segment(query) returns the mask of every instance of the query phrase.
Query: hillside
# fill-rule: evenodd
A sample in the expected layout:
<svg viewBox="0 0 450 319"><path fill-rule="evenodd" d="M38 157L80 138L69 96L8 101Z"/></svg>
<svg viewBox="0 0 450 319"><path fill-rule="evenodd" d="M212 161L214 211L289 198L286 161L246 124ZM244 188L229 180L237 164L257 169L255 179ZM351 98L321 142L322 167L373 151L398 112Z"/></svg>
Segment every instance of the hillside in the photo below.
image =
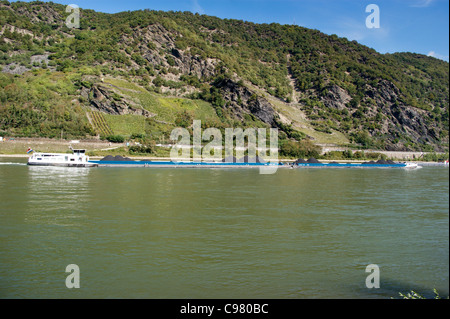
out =
<svg viewBox="0 0 450 319"><path fill-rule="evenodd" d="M138 11L107 14L81 9L81 29L70 29L65 26L65 6L52 3L35 2L29 3L0 1L0 134L18 136L71 137L122 135L128 138L139 136L155 142L167 141L174 126L189 126L193 119L201 119L204 127L279 127L282 151L289 155L313 148L312 143L330 143L388 150L448 150L449 63L434 58L411 53L381 54L356 42L297 26L273 24L257 24L183 12Z"/></svg>

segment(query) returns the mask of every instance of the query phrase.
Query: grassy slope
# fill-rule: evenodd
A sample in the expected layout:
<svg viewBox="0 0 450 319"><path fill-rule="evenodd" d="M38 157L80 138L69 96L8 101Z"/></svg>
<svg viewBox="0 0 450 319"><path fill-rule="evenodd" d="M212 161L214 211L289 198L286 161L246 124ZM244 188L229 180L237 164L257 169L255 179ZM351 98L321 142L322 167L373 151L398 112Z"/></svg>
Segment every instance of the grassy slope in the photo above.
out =
<svg viewBox="0 0 450 319"><path fill-rule="evenodd" d="M150 129L152 136L159 136L161 133L170 131L175 125L176 116L184 111L190 112L195 120L208 121L220 121L214 109L210 103L200 100L193 100L175 97L169 97L149 92L135 83L130 82L123 79L108 77L104 79L104 83L112 85L118 90L123 97L131 100L138 105L156 115L153 119L151 126L144 117L136 115L124 115L120 116L108 115L104 115L107 121L114 133L129 137L131 135L136 133L141 134L146 134Z"/></svg>

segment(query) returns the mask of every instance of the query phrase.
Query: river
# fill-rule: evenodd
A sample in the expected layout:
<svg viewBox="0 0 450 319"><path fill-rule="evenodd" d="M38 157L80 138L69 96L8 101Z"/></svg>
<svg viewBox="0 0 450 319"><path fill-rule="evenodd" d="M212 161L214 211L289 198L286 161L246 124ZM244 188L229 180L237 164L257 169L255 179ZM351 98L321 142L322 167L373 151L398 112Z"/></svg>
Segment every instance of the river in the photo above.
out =
<svg viewBox="0 0 450 319"><path fill-rule="evenodd" d="M27 167L24 159L2 158L0 165L0 298L149 298L153 299L242 298L261 299L350 298L398 298L400 292L416 291L432 298L434 287L443 295L448 296L449 278L449 170L442 167L427 167L415 170L395 169L280 169L275 175L260 175L258 169L85 168ZM74 264L79 267L80 289L66 288L66 265ZM366 266L376 264L379 270L380 288L366 288Z"/></svg>

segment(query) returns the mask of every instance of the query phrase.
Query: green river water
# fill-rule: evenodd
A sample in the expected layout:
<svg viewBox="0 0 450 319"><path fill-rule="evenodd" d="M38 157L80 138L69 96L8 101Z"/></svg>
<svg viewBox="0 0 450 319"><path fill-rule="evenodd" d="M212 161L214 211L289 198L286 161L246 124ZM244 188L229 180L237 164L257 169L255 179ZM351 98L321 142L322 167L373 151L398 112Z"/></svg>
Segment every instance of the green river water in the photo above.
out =
<svg viewBox="0 0 450 319"><path fill-rule="evenodd" d="M397 298L399 292L415 291L430 295L434 287L444 296L448 296L449 276L449 168L427 167L415 170L395 169L280 169L275 175L260 175L258 169L83 168L61 168L29 167L25 165L26 159L4 159L0 160L0 298L192 298L253 298L294 299L315 298ZM377 264L380 270L380 289L368 289L365 284L368 264ZM80 269L80 289L66 288L66 267L75 263Z"/></svg>

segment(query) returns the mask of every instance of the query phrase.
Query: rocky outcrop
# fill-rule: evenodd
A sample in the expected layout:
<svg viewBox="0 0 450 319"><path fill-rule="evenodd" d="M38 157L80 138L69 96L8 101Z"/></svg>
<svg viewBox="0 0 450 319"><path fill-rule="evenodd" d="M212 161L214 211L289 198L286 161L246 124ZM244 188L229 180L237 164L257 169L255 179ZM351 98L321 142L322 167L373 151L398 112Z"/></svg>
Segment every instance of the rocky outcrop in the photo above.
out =
<svg viewBox="0 0 450 319"><path fill-rule="evenodd" d="M360 105L356 107L349 104L352 98L348 92L335 84L330 86L326 95L321 97L321 101L327 109L332 110L346 111L349 115L357 118L362 116L373 120L373 127L368 129L362 126L358 129L367 131L374 138L384 137L385 143L385 148L389 151L410 151L408 144L408 140L416 144L429 145L436 145L436 141L440 139L439 131L433 124L428 121L427 111L412 106L407 104L401 92L395 84L387 80L380 80L377 84L367 83L364 88L365 93ZM435 151L442 151L437 146ZM363 115L359 112L363 110ZM381 118L378 114L382 114Z"/></svg>
<svg viewBox="0 0 450 319"><path fill-rule="evenodd" d="M116 115L120 115L131 114L144 116L149 118L155 116L150 112L141 108L137 108L130 106L131 102L128 102L106 87L99 85L94 85L90 91L89 96L89 101L92 107L102 112L109 114Z"/></svg>
<svg viewBox="0 0 450 319"><path fill-rule="evenodd" d="M378 133L391 137L390 141L395 140L395 136L406 135L410 137L412 141L422 144L428 144L433 145L439 137L433 126L426 123L426 111L407 105L401 98L401 94L398 88L393 83L386 80L382 80L378 84L376 88L366 84L366 96L372 99L376 104L376 111L380 112L385 116L382 122L382 128ZM402 143L396 143L388 142L386 146L386 150L397 151L408 151L409 149Z"/></svg>
<svg viewBox="0 0 450 319"><path fill-rule="evenodd" d="M38 23L43 22L49 24L63 24L60 22L65 21L66 17L61 15L54 7L42 5L42 6L32 8L35 10L29 10L25 7L20 7L16 9L16 12L21 15L28 17L33 23Z"/></svg>
<svg viewBox="0 0 450 319"><path fill-rule="evenodd" d="M203 59L198 56L194 56L187 52L183 51L174 48L171 50L173 59L173 65L168 65L166 58L158 54L155 50L151 50L144 54L143 56L150 64L155 65L163 65L167 67L171 67L176 69L182 74L190 75L194 75L200 78L209 78L215 75L216 68L220 61L216 59Z"/></svg>
<svg viewBox="0 0 450 319"><path fill-rule="evenodd" d="M29 68L20 64L16 63L11 63L3 67L0 66L1 70L1 72L16 75L20 75L24 74L24 73L36 68L35 64L41 65L45 64L47 66L49 62L49 54L47 53L48 54L40 55L34 55L30 57L30 62L33 66Z"/></svg>
<svg viewBox="0 0 450 319"><path fill-rule="evenodd" d="M373 99L379 104L393 103L396 102L400 94L398 89L393 83L386 80L381 80L376 87L366 84L365 88L365 92L368 97Z"/></svg>
<svg viewBox="0 0 450 319"><path fill-rule="evenodd" d="M275 112L272 106L265 98L258 96L246 87L235 82L229 79L225 79L215 84L215 86L221 89L224 98L227 102L227 107L231 108L239 114L245 113L252 114L263 122L270 125L274 124Z"/></svg>
<svg viewBox="0 0 450 319"><path fill-rule="evenodd" d="M176 65L180 71L184 74L193 74L200 78L209 78L215 75L216 67L220 61L216 59L207 59L203 60L198 56L192 56L191 54L187 54L175 49L172 50L175 60Z"/></svg>
<svg viewBox="0 0 450 319"><path fill-rule="evenodd" d="M144 29L135 30L134 38L138 37L142 39L141 46L141 50L144 52L142 56L151 64L155 66L162 66L177 69L181 74L194 75L200 78L210 78L216 74L216 67L221 61L217 59L207 58L191 53L190 49L180 50L176 45L176 38L183 36L175 32L170 32L160 24L153 24ZM129 38L125 37L121 40L125 43L129 42ZM171 59L170 64L167 59L168 55ZM151 49L148 47L154 47Z"/></svg>
<svg viewBox="0 0 450 319"><path fill-rule="evenodd" d="M437 138L436 133L433 128L427 125L424 120L424 115L425 111L417 109L401 104L396 103L392 105L382 108L382 112L388 117L393 124L387 132L384 133L395 137L397 131L398 132L405 133L415 141L422 144L433 144ZM404 151L409 150L405 147L398 149L398 146L388 145L388 150L398 150Z"/></svg>
<svg viewBox="0 0 450 319"><path fill-rule="evenodd" d="M17 63L12 63L8 65L7 65L2 68L2 72L5 73L7 73L15 75L21 75L30 70L24 66L16 64Z"/></svg>
<svg viewBox="0 0 450 319"><path fill-rule="evenodd" d="M345 90L340 87L336 85L332 85L329 89L328 92L325 97L322 98L322 101L326 107L333 108L340 110L342 110L346 108L346 104L351 101L351 96Z"/></svg>

